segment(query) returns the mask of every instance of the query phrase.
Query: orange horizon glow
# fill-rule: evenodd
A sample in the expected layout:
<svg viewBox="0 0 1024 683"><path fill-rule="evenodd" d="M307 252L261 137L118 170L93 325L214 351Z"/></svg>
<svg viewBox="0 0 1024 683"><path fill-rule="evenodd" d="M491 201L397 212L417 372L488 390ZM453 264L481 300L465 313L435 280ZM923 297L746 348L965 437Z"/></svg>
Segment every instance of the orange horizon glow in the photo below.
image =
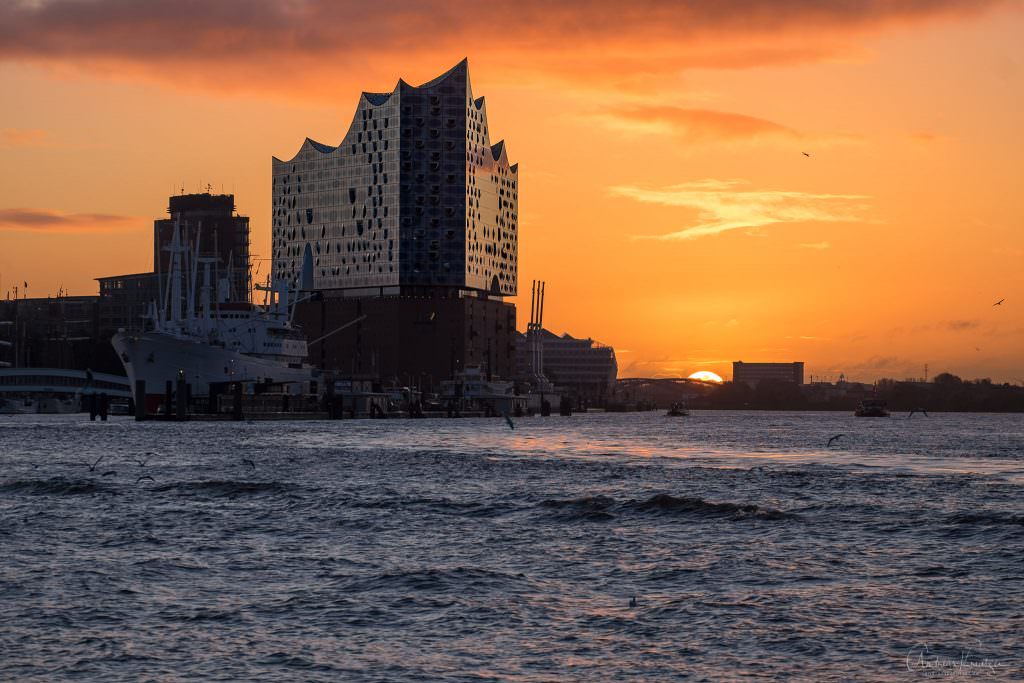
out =
<svg viewBox="0 0 1024 683"><path fill-rule="evenodd" d="M239 212L251 217L253 254L270 256L270 158L294 155L305 137L336 145L350 124L360 91L390 91L398 79L424 83L468 55L474 94L486 96L492 139L506 139L511 163L519 163L519 327L525 328L530 280L546 280L545 323L552 331L597 339L616 348L621 377L685 377L705 371L729 377L732 360L802 362L814 380L923 377L925 370L1024 383L1024 254L1020 111L1024 111L1024 7L1016 0L862 3L750 0L687 3L535 2L490 8L456 1L381 6L376 14L346 3L255 0L242 11L237 3L179 4L157 0L131 6L109 0L83 3L9 3L0 12L0 85L9 103L0 114L0 297L27 281L30 295L97 293L95 277L150 270L153 220L165 216L168 195L204 187L235 194Z"/></svg>

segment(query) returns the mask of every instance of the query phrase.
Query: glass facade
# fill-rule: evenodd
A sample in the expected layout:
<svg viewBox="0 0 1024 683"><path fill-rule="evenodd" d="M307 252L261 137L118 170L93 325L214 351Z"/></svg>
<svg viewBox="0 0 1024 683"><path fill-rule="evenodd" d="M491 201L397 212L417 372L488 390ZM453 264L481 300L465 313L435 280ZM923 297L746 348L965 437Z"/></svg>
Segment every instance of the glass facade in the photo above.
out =
<svg viewBox="0 0 1024 683"><path fill-rule="evenodd" d="M392 294L434 286L474 290L497 296L516 294L518 230L518 166L510 165L503 141L491 146L484 99L473 97L465 60L441 76L416 88L400 81L392 93L362 93L352 124L341 144L333 147L307 139L294 158L285 161L274 158L272 171L273 275L298 284L305 265L311 272L313 290L388 288Z"/></svg>

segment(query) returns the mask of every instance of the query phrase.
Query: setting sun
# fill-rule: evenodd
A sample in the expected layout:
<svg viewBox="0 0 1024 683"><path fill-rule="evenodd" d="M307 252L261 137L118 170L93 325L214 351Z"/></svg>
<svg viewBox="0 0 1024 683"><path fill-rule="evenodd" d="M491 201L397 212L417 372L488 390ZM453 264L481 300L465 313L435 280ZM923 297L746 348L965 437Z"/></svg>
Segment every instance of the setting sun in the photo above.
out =
<svg viewBox="0 0 1024 683"><path fill-rule="evenodd" d="M716 373L708 371L698 371L689 375L688 379L713 383L722 383L723 379Z"/></svg>

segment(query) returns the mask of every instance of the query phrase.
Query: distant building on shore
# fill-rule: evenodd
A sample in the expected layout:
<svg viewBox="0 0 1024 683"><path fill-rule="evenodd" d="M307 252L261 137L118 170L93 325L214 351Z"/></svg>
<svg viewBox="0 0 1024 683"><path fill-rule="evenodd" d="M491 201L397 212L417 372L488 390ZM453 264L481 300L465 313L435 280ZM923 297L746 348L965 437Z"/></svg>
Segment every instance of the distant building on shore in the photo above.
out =
<svg viewBox="0 0 1024 683"><path fill-rule="evenodd" d="M153 237L153 272L98 277L100 333L108 340L118 329L143 330L146 324L144 319L154 301L162 304L161 281L166 285L166 275L170 270L168 247L172 244L175 224L179 226L181 240L194 248L198 242L200 259L213 259L213 280L227 282L227 291L216 292L219 300L250 301L249 217L235 214L235 196L200 193L170 196L168 210L170 218L155 219Z"/></svg>
<svg viewBox="0 0 1024 683"><path fill-rule="evenodd" d="M737 383L744 383L753 388L761 382L766 380L790 383L803 386L804 380L804 362L778 363L749 363L736 360L733 364L733 373L732 382Z"/></svg>
<svg viewBox="0 0 1024 683"><path fill-rule="evenodd" d="M167 248L172 244L175 224L179 224L181 240L194 248L198 241L199 258L213 258L213 281L227 280L230 291L218 293L220 299L237 302L250 300L250 222L248 217L236 214L235 197L231 194L214 194L206 193L171 195L167 212L170 218L154 220L154 272L166 274L170 272L170 253Z"/></svg>
<svg viewBox="0 0 1024 683"><path fill-rule="evenodd" d="M99 329L109 337L119 329L138 331L144 330L145 318L151 305L159 299L156 273L139 273L95 278L99 284Z"/></svg>
<svg viewBox="0 0 1024 683"><path fill-rule="evenodd" d="M41 367L68 369L90 369L118 373L121 366L108 340L100 335L99 314L100 297L94 296L58 296L60 297L28 298L0 301L0 367L26 368Z"/></svg>
<svg viewBox="0 0 1024 683"><path fill-rule="evenodd" d="M559 336L543 328L540 332L543 348L543 374L560 390L566 390L580 401L591 406L602 406L607 402L615 387L618 368L614 348L588 338L575 338L567 333ZM516 379L527 383L532 378L531 350L527 335L516 332Z"/></svg>
<svg viewBox="0 0 1024 683"><path fill-rule="evenodd" d="M517 293L518 205L518 167L510 162L504 142L492 144L484 99L474 97L465 60L437 78L415 88L400 79L392 93L361 93L352 122L339 144L333 146L306 139L292 159L272 159L272 275L317 295L297 307L296 320L311 341L310 360L337 377L373 377L382 382L434 386L469 367L479 367L488 375L510 378L514 367L515 307L503 299ZM365 315L364 321L334 334L340 326Z"/></svg>

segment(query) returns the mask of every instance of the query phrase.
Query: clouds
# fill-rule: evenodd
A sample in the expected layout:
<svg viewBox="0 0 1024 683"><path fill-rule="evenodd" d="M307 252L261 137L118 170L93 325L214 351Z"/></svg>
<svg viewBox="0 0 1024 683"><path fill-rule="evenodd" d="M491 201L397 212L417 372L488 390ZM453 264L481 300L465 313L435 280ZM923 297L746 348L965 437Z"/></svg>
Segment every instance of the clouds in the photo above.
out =
<svg viewBox="0 0 1024 683"><path fill-rule="evenodd" d="M741 114L703 109L696 109L665 106L650 106L610 111L603 117L610 127L658 133L669 133L692 140L698 140L710 138L718 140L746 140L767 137L794 139L800 137L796 131L783 125L764 119Z"/></svg>
<svg viewBox="0 0 1024 683"><path fill-rule="evenodd" d="M945 328L950 331L957 332L968 331L976 329L980 327L980 320L953 320L945 323Z"/></svg>
<svg viewBox="0 0 1024 683"><path fill-rule="evenodd" d="M46 130L38 129L15 128L5 128L0 130L0 145L11 148L20 147L42 147L49 144L49 136Z"/></svg>
<svg viewBox="0 0 1024 683"><path fill-rule="evenodd" d="M865 34L898 25L980 14L1011 0L863 0L824 3L819 0L710 0L668 3L657 0L566 0L555 4L538 0L485 4L463 0L379 0L374 3L325 0L27 0L0 3L0 60L42 62L113 73L151 76L181 84L294 91L323 79L318 97L330 92L330 85L343 77L366 83L401 71L400 64L435 62L435 70L469 55L508 75L550 76L579 83L626 83L691 67L736 69L774 64L808 63L858 52L857 41Z"/></svg>
<svg viewBox="0 0 1024 683"><path fill-rule="evenodd" d="M71 214L42 209L24 208L12 208L8 209L0 209L0 231L22 231L44 233L65 233L106 232L129 228L138 220L133 217L105 214Z"/></svg>
<svg viewBox="0 0 1024 683"><path fill-rule="evenodd" d="M671 241L689 240L716 235L729 231L762 228L781 223L814 222L832 223L865 221L866 201L870 198L864 195L820 194L792 191L744 189L747 181L706 179L659 188L621 186L609 188L612 195L631 199L643 203L696 210L698 220L696 224L661 235L641 235L637 238Z"/></svg>

